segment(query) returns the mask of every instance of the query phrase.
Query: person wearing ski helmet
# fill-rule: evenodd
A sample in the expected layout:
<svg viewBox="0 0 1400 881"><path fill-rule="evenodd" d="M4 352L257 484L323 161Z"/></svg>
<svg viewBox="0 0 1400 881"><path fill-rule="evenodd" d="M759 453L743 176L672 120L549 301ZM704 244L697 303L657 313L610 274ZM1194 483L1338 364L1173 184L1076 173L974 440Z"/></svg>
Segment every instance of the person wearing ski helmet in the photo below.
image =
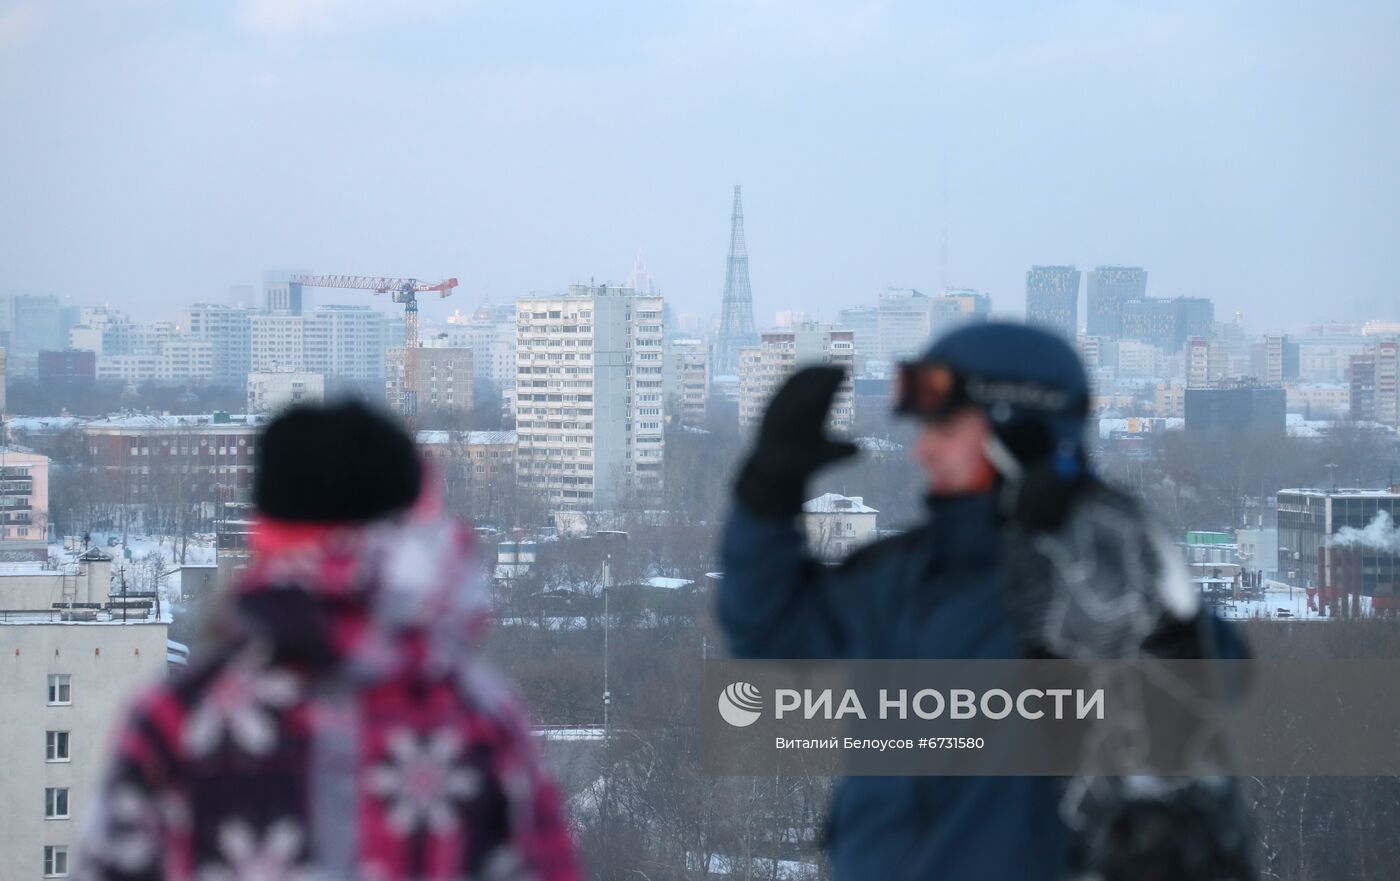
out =
<svg viewBox="0 0 1400 881"><path fill-rule="evenodd" d="M839 368L820 366L797 371L773 396L734 487L734 500L722 540L723 577L716 610L733 655L744 658L999 659L1051 655L1065 646L1044 635L1044 595L1026 600L1025 573L1039 563L1028 554L1008 554L1009 536L1055 533L1082 497L1102 485L1092 477L1084 436L1090 400L1087 378L1075 351L1059 336L1020 324L994 322L960 327L937 340L919 359L899 365L894 412L923 422L913 450L925 478L926 519L914 528L860 549L836 566L820 566L809 553L798 519L811 475L858 452L854 444L827 436L829 405L846 376ZM848 777L838 782L823 838L838 879L938 878L944 881L1049 881L1071 877L1082 860L1079 839L1061 816L1062 782L1048 777ZM1177 595L1144 602L1145 614L1161 613L1185 626L1200 616L1191 598ZM1068 639L1099 637L1095 626L1076 628ZM1115 631L1108 654L1138 631Z"/></svg>

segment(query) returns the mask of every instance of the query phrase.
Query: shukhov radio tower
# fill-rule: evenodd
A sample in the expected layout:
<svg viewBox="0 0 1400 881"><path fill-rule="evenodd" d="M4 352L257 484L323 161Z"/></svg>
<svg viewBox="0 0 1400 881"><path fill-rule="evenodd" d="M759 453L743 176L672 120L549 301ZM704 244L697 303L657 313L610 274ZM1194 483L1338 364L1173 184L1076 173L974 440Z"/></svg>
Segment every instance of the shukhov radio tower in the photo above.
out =
<svg viewBox="0 0 1400 881"><path fill-rule="evenodd" d="M738 373L741 347L757 344L758 339L755 331L740 186L734 186L734 198L722 315L715 354L714 375L734 375Z"/></svg>

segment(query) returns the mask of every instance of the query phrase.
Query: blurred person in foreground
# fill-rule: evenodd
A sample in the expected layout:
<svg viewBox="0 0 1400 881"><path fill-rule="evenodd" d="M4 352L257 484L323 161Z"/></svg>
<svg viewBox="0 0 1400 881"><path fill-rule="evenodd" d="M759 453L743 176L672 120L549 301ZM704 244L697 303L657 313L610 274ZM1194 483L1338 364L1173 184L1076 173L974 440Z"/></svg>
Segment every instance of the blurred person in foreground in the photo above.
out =
<svg viewBox="0 0 1400 881"><path fill-rule="evenodd" d="M798 520L812 473L857 453L856 445L827 436L828 409L844 374L835 367L811 367L795 373L770 401L754 449L740 472L724 537L719 616L735 656L747 658L931 659L1236 657L1244 651L1231 629L1202 607L1171 542L1134 501L1092 477L1083 436L1090 402L1087 377L1074 350L1058 336L1020 324L988 323L962 327L937 340L919 360L901 365L895 412L922 421L914 452L926 480L927 520L911 530L860 549L835 568L819 564L809 553ZM824 837L838 880L1046 881L1068 878L1238 881L1252 876L1249 828L1231 781L1163 784L1151 798L1138 797L1120 778L984 777L848 777L838 782Z"/></svg>
<svg viewBox="0 0 1400 881"><path fill-rule="evenodd" d="M217 621L222 643L210 658L141 698L115 745L116 757L77 865L79 877L104 881L327 881L473 878L572 881L580 876L554 784L546 773L521 707L509 689L475 656L486 622L486 599L466 527L443 515L427 485L413 440L395 423L358 403L294 408L270 423L259 440L253 494L257 511L251 559Z"/></svg>

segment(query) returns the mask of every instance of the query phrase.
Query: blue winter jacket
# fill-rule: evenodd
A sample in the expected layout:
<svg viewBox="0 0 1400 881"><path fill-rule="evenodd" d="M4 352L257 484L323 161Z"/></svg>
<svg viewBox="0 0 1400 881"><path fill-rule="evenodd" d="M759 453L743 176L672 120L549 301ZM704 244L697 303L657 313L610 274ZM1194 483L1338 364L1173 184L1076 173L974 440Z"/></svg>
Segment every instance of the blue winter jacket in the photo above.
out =
<svg viewBox="0 0 1400 881"><path fill-rule="evenodd" d="M867 546L836 567L822 566L809 555L796 519L762 519L738 506L732 511L723 539L724 576L719 593L719 616L734 655L745 658L990 659L1019 657L1019 641L1004 598L1008 584L998 557L998 524L991 494L932 500L928 522L910 532ZM1069 859L1070 833L1059 818L1057 780L1043 777L851 777L839 781L831 811L827 840L836 875L842 881L914 881L1052 881L1063 876Z"/></svg>

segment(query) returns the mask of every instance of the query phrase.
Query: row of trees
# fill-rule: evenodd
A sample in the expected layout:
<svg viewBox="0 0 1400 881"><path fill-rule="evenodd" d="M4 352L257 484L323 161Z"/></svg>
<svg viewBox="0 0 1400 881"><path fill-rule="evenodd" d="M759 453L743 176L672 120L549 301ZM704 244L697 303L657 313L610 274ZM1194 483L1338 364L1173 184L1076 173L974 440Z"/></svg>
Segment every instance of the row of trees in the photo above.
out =
<svg viewBox="0 0 1400 881"><path fill-rule="evenodd" d="M1394 435L1376 431L1373 426L1341 422L1321 437L1281 436L1273 433L1245 432L1191 434L1179 431L1156 434L1147 455L1118 452L1110 445L1099 459L1105 477L1144 497L1177 535L1189 529L1229 529L1244 524L1245 514L1280 489L1292 487L1383 487L1394 483L1400 471L1400 447Z"/></svg>

